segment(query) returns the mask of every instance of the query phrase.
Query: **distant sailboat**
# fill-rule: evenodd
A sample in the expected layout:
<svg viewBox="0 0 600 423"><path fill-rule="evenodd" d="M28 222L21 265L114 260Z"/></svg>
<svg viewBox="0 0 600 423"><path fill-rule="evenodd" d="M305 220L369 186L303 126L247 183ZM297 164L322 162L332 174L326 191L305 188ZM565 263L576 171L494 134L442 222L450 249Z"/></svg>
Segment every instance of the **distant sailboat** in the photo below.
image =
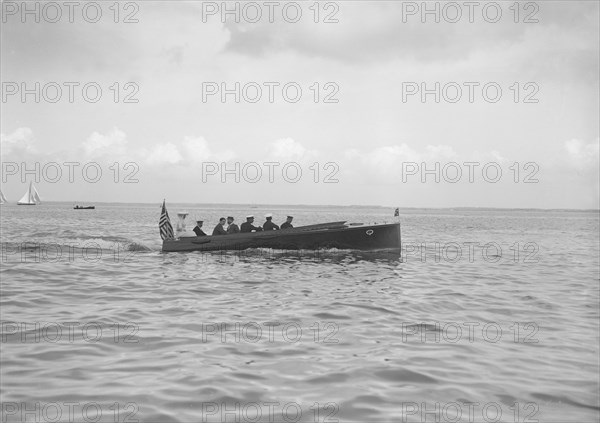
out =
<svg viewBox="0 0 600 423"><path fill-rule="evenodd" d="M42 202L39 196L39 195L32 182L30 182L29 188L22 198L18 201L17 205L35 205Z"/></svg>
<svg viewBox="0 0 600 423"><path fill-rule="evenodd" d="M1 190L0 191L0 204L3 204L7 202L7 199L6 198L3 194Z"/></svg>

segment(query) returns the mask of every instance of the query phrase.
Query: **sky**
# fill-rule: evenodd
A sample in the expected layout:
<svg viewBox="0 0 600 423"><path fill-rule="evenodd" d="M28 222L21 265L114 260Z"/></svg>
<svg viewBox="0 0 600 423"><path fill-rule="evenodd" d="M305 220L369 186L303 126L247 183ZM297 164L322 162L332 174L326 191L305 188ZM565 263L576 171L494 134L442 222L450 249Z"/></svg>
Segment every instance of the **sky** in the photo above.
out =
<svg viewBox="0 0 600 423"><path fill-rule="evenodd" d="M222 2L157 1L77 3L73 8L62 2L36 4L3 1L1 29L1 129L2 193L15 203L33 180L43 200L83 202L158 202L292 204L373 205L408 207L479 207L599 209L599 3L595 1L479 2L471 8L463 2L428 2L425 11L422 2L363 1L309 2L227 2L225 11Z"/></svg>

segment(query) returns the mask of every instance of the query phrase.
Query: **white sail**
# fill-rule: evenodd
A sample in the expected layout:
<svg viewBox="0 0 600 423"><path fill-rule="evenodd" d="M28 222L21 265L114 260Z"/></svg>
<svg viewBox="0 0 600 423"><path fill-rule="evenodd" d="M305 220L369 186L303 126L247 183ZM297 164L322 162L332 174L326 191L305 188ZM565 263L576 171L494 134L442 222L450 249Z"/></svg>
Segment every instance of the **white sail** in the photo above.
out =
<svg viewBox="0 0 600 423"><path fill-rule="evenodd" d="M32 186L33 190L32 195L33 199L36 204L41 203L41 199L37 190L34 186Z"/></svg>
<svg viewBox="0 0 600 423"><path fill-rule="evenodd" d="M18 202L18 204L31 204L31 194L32 182L30 182L30 185L27 191L24 195Z"/></svg>
<svg viewBox="0 0 600 423"><path fill-rule="evenodd" d="M3 204L7 202L7 199L6 198L3 194L1 190L0 191L0 204Z"/></svg>
<svg viewBox="0 0 600 423"><path fill-rule="evenodd" d="M34 205L40 202L41 202L39 195L32 182L30 182L30 185L27 191L24 195L18 202L17 204L22 205Z"/></svg>

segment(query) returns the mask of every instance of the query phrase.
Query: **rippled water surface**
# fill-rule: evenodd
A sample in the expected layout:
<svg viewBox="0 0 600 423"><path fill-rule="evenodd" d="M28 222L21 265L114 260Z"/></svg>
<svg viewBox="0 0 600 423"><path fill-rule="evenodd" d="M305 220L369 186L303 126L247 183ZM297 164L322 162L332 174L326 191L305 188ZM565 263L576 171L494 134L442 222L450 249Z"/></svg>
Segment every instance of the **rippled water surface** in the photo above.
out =
<svg viewBox="0 0 600 423"><path fill-rule="evenodd" d="M159 205L98 204L97 211L73 211L70 204L50 203L32 207L2 206L1 333L1 373L2 421L67 421L216 422L250 421L355 422L487 421L594 422L599 419L599 217L597 212L471 210L401 210L403 255L341 251L297 252L254 250L241 253L161 253L157 226ZM387 208L200 206L169 205L170 215L184 208L211 228L221 215L273 212L278 222L291 211L298 225L329 221L374 222L393 221L393 211Z"/></svg>

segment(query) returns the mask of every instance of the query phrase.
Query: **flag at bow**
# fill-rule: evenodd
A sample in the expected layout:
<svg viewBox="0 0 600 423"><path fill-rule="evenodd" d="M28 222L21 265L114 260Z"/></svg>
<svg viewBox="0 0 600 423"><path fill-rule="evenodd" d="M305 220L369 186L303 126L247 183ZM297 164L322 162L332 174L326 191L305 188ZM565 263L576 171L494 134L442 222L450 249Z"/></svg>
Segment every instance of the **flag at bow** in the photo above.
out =
<svg viewBox="0 0 600 423"><path fill-rule="evenodd" d="M171 239L175 238L173 228L171 224L170 220L165 204L165 200L163 200L162 210L159 222L159 229L162 240L171 238Z"/></svg>

